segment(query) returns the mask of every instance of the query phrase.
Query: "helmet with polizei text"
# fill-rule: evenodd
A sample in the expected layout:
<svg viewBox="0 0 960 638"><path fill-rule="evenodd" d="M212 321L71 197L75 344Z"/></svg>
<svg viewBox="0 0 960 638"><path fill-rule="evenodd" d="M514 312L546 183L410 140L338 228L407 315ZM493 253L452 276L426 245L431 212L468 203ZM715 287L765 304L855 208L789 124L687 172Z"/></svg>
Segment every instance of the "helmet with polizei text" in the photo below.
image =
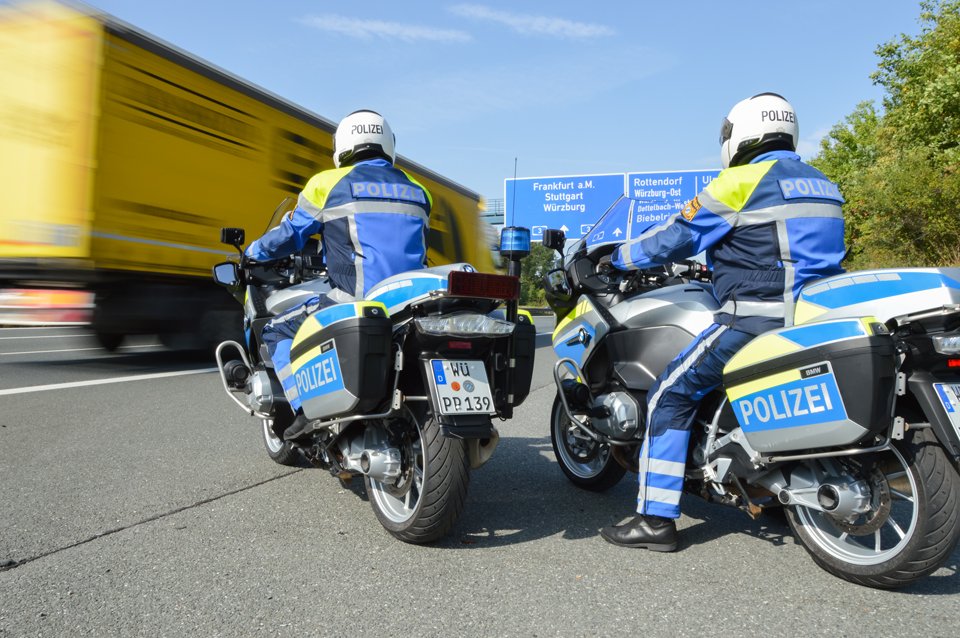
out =
<svg viewBox="0 0 960 638"><path fill-rule="evenodd" d="M333 158L335 167L348 166L362 160L380 157L393 163L395 159L395 137L386 120L378 113L368 110L358 110L345 117L339 124L334 135L334 147Z"/></svg>
<svg viewBox="0 0 960 638"><path fill-rule="evenodd" d="M746 164L759 155L774 150L786 150L795 151L799 140L799 128L795 111L788 101L776 93L762 93L737 103L723 120L720 133L721 159L723 168Z"/></svg>

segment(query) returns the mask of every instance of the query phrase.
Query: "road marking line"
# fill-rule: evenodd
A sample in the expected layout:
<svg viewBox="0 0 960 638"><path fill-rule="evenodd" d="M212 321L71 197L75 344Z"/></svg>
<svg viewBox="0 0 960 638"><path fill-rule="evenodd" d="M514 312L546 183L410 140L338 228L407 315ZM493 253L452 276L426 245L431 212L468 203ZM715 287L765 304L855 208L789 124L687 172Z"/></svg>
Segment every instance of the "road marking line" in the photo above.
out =
<svg viewBox="0 0 960 638"><path fill-rule="evenodd" d="M73 334L71 335L44 335L26 336L4 337L0 337L0 340L14 340L39 339L62 338L83 338L83 335Z"/></svg>
<svg viewBox="0 0 960 638"><path fill-rule="evenodd" d="M216 372L218 367L202 369L149 374L84 381L15 388L0 390L0 396L64 389L125 382L146 380L204 373Z"/></svg>
<svg viewBox="0 0 960 638"><path fill-rule="evenodd" d="M99 347L88 347L86 348L65 349L53 350L33 351L29 351L5 353L0 353L0 356L7 356L33 354L54 353L75 352L79 351L104 350ZM149 344L145 345L140 345L122 346L122 349L143 348L149 348L158 347L160 344Z"/></svg>

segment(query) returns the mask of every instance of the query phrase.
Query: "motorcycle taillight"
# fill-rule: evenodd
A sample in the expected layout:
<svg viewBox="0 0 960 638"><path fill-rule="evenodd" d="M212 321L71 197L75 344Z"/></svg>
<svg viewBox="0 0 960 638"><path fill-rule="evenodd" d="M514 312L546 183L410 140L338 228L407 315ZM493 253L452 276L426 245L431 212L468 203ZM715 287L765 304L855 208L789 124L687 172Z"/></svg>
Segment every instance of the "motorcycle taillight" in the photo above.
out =
<svg viewBox="0 0 960 638"><path fill-rule="evenodd" d="M471 297L506 300L518 299L520 291L520 282L518 277L507 275L499 275L460 271L455 271L448 274L447 296Z"/></svg>

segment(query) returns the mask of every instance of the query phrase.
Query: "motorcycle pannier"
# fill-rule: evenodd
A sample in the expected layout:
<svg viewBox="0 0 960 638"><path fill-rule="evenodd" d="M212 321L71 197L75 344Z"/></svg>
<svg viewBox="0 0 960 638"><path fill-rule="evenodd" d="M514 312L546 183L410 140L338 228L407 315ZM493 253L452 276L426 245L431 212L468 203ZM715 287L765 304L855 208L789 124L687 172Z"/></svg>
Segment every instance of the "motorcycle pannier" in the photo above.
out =
<svg viewBox="0 0 960 638"><path fill-rule="evenodd" d="M391 350L392 323L383 304L376 302L357 302L340 304L321 309L308 317L298 331L291 346L291 358L293 375L305 415L311 419L325 419L350 413L363 414L375 408L388 396L392 369Z"/></svg>
<svg viewBox="0 0 960 638"><path fill-rule="evenodd" d="M752 340L730 360L724 370L724 386L732 408L749 444L760 453L851 445L869 432L884 432L891 424L896 375L896 359L893 339L884 326L872 318L851 318L788 327L765 333Z"/></svg>

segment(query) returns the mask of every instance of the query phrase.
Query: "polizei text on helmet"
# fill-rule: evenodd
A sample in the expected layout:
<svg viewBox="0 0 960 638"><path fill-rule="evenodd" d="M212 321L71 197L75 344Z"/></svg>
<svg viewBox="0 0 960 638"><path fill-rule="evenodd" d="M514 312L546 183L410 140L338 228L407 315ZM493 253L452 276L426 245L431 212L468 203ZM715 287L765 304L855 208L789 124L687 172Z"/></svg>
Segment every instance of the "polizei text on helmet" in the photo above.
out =
<svg viewBox="0 0 960 638"><path fill-rule="evenodd" d="M383 128L382 124L366 123L359 123L351 125L351 134L360 135L383 135Z"/></svg>
<svg viewBox="0 0 960 638"><path fill-rule="evenodd" d="M792 111L784 110L765 110L761 112L761 121L766 122L774 122L795 123L796 119L795 115Z"/></svg>

